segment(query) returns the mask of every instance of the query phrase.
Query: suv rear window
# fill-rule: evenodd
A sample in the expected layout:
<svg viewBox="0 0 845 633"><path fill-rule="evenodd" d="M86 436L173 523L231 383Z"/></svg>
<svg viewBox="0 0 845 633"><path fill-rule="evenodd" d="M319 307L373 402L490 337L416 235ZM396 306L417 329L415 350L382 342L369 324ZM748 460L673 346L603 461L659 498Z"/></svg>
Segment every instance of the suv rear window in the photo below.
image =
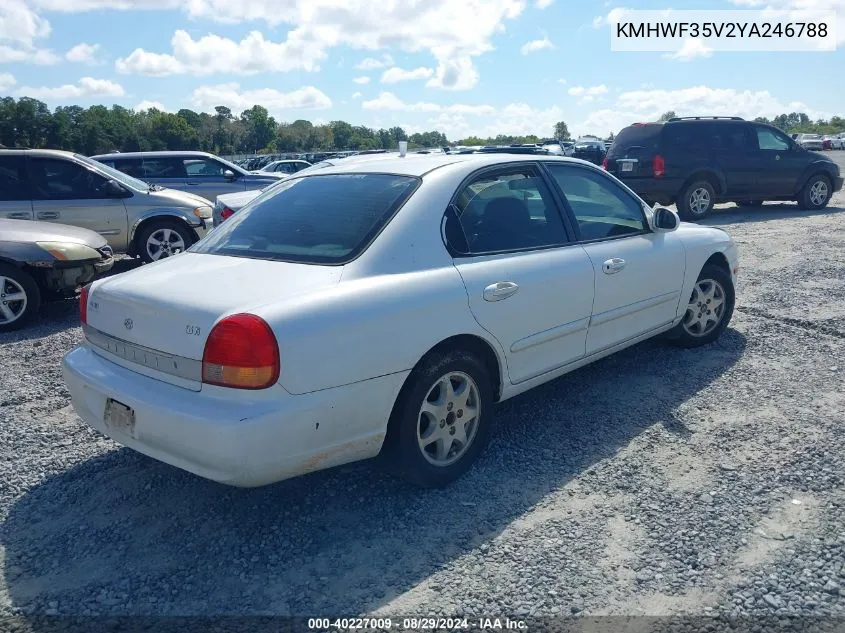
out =
<svg viewBox="0 0 845 633"><path fill-rule="evenodd" d="M416 189L421 180L414 177L384 174L330 174L286 179L269 188L237 214L188 250L192 252L313 264L341 264L352 260L367 248L375 237Z"/></svg>
<svg viewBox="0 0 845 633"><path fill-rule="evenodd" d="M616 136L608 154L608 158L627 155L634 158L656 152L659 143L660 135L664 128L663 124L646 124L644 125L634 125L626 127Z"/></svg>

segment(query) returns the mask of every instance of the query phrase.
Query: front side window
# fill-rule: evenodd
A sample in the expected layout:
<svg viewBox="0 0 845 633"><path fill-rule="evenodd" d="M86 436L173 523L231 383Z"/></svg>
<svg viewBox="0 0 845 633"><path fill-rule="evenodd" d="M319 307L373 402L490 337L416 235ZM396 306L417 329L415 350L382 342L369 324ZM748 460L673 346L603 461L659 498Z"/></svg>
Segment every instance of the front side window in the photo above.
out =
<svg viewBox="0 0 845 633"><path fill-rule="evenodd" d="M760 150L775 151L785 151L791 148L789 140L785 135L763 126L758 126L756 129L757 142Z"/></svg>
<svg viewBox="0 0 845 633"><path fill-rule="evenodd" d="M79 164L68 160L45 158L33 158L29 160L30 174L30 181L33 193L33 199L40 200L70 200L103 199L107 198L106 187L107 179Z"/></svg>
<svg viewBox="0 0 845 633"><path fill-rule="evenodd" d="M211 159L199 157L201 158L188 158L184 159L184 168L188 177L223 177L224 173L228 168L223 164Z"/></svg>
<svg viewBox="0 0 845 633"><path fill-rule="evenodd" d="M30 199L29 188L26 181L25 168L25 161L23 156L0 156L0 201L22 201Z"/></svg>
<svg viewBox="0 0 845 633"><path fill-rule="evenodd" d="M362 253L418 186L420 179L408 176L381 174L333 174L328 175L286 179L268 188L256 199L189 250L200 253L316 264L343 264Z"/></svg>
<svg viewBox="0 0 845 633"><path fill-rule="evenodd" d="M462 243L451 245L461 253L474 254L533 249L564 244L568 241L561 216L549 192L535 168L529 166L504 170L480 176L464 187L457 197L455 207L463 236Z"/></svg>
<svg viewBox="0 0 845 633"><path fill-rule="evenodd" d="M547 165L552 177L560 188L576 219L582 240L588 241L615 238L644 233L648 228L641 204L604 174L594 170L559 163Z"/></svg>

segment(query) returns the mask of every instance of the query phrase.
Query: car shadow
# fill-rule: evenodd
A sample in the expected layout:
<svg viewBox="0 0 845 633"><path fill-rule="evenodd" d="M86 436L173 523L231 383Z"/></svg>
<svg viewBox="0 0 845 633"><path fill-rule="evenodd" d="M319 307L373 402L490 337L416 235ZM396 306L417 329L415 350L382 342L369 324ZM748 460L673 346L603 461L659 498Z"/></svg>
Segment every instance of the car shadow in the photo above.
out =
<svg viewBox="0 0 845 633"><path fill-rule="evenodd" d="M546 384L500 405L495 417L497 427L488 450L465 477L443 490L418 490L386 475L371 464L350 465L257 489L236 489L212 483L122 448L91 458L30 488L12 504L0 531L5 559L3 573L11 605L29 616L32 630L41 632L39 615L52 607L64 614L137 615L173 614L190 615L272 614L276 615L353 614L370 612L420 583L454 560L492 540L523 514L603 459L612 457L645 430L659 424L681 439L691 433L676 412L683 403L712 384L738 361L746 346L745 336L729 328L716 343L694 350L677 349L658 341L648 341Z"/></svg>
<svg viewBox="0 0 845 633"><path fill-rule="evenodd" d="M845 206L829 206L820 210L812 211L800 209L795 203L767 203L760 205L745 207L740 207L733 204L717 205L712 211L710 216L698 223L702 225L713 226L721 226L751 222L764 222L794 218L799 219L820 216L829 216L845 213Z"/></svg>

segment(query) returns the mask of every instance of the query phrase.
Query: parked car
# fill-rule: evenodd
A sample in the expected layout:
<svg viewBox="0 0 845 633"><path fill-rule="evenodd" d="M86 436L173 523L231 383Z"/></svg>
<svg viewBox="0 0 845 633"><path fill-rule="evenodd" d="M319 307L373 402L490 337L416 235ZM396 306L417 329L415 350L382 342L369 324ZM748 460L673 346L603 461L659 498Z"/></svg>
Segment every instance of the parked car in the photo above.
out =
<svg viewBox="0 0 845 633"><path fill-rule="evenodd" d="M92 281L98 274L106 272L113 267L113 252L104 237L90 230L46 222L0 219L0 333L23 327L38 311L43 300L75 295L78 288Z"/></svg>
<svg viewBox="0 0 845 633"><path fill-rule="evenodd" d="M601 165L606 153L603 142L598 140L578 140L574 146L573 157L588 161L597 165Z"/></svg>
<svg viewBox="0 0 845 633"><path fill-rule="evenodd" d="M823 148L826 150L838 150L845 149L845 138L841 135L828 135L823 137Z"/></svg>
<svg viewBox="0 0 845 633"><path fill-rule="evenodd" d="M815 151L824 149L822 137L816 134L793 134L792 137L794 141L805 149Z"/></svg>
<svg viewBox="0 0 845 633"><path fill-rule="evenodd" d="M741 205L758 205L767 200L796 200L804 209L820 209L826 206L833 193L841 189L843 183L838 165L827 157L804 149L776 127L737 118L702 117L673 119L665 123L638 123L627 127L619 133L606 159L605 168L623 181L651 204L676 204L682 219L696 220L706 217L717 202L733 201Z"/></svg>
<svg viewBox="0 0 845 633"><path fill-rule="evenodd" d="M92 156L93 159L141 180L164 187L185 191L213 200L217 195L252 189L259 189L275 181L284 174L270 172L259 174L253 173L221 158L205 152L185 151L123 153Z"/></svg>
<svg viewBox="0 0 845 633"><path fill-rule="evenodd" d="M128 447L201 476L236 486L255 486L378 455L395 471L418 485L442 486L462 475L481 453L491 434L494 404L659 333L688 348L712 342L723 332L732 316L738 247L722 229L683 225L673 210L648 208L635 193L600 168L561 156L477 155L422 156L344 163L288 178L183 254L152 267L143 267L87 286L80 307L85 341L65 356L62 368L75 410L89 425ZM227 279L226 292L208 286L208 279Z"/></svg>
<svg viewBox="0 0 845 633"><path fill-rule="evenodd" d="M311 163L301 160L277 160L269 163L257 171L251 172L262 175L266 173L278 173L286 175L293 174L312 165Z"/></svg>
<svg viewBox="0 0 845 633"><path fill-rule="evenodd" d="M81 155L55 150L0 150L0 217L53 222L86 228L105 236L114 252L140 256L146 263L184 250L212 228L212 202L196 195L151 185Z"/></svg>

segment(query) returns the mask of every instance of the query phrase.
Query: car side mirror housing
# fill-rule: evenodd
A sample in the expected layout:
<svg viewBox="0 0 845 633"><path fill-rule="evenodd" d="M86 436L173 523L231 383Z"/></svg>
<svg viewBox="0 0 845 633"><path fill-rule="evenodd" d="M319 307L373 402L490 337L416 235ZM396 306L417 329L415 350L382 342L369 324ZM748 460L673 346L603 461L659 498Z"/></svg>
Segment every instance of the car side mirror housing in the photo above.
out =
<svg viewBox="0 0 845 633"><path fill-rule="evenodd" d="M132 196L131 192L126 189L114 179L109 179L105 185L105 193L110 198L127 198Z"/></svg>
<svg viewBox="0 0 845 633"><path fill-rule="evenodd" d="M676 230L680 224L679 216L672 210L663 207L659 207L654 210L654 215L653 224L656 231L663 232L670 232Z"/></svg>
<svg viewBox="0 0 845 633"><path fill-rule="evenodd" d="M226 169L223 173L224 178L228 181L232 181L236 179L236 175L233 171Z"/></svg>

